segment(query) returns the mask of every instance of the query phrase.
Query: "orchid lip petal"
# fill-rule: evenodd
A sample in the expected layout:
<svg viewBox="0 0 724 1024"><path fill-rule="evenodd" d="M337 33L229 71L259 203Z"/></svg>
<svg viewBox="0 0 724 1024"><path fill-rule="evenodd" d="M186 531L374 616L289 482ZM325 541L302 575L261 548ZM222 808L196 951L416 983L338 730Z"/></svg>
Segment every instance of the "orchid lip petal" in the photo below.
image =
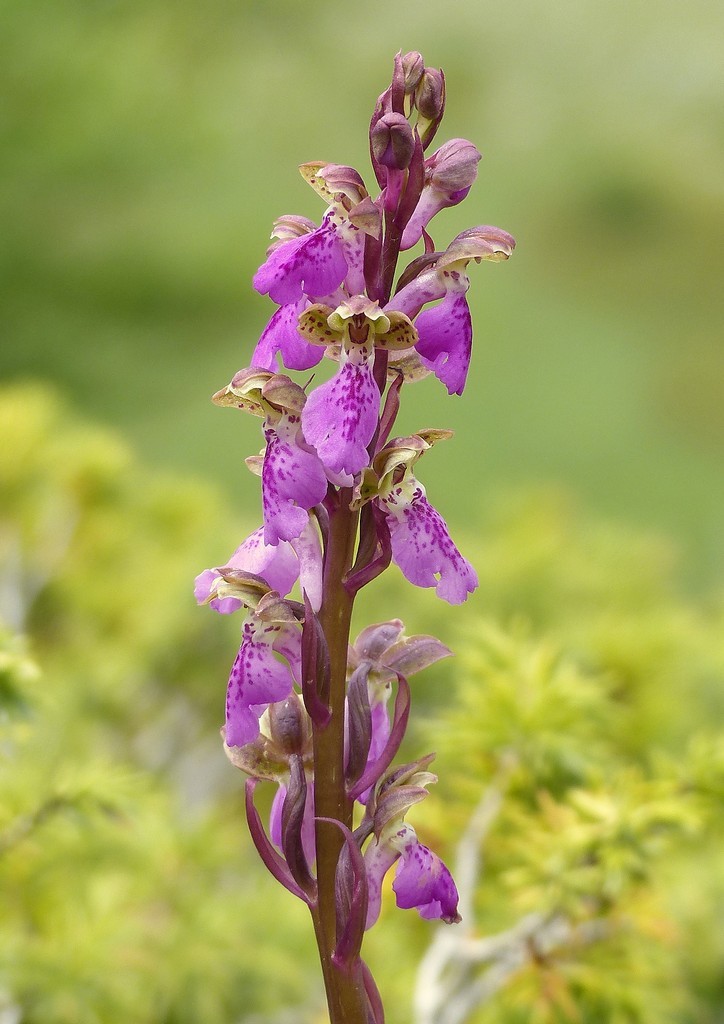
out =
<svg viewBox="0 0 724 1024"><path fill-rule="evenodd" d="M422 587L434 587L438 597L452 604L462 604L478 585L478 578L472 566L462 555L451 539L444 520L427 500L424 490L410 473L407 487L396 486L389 495L381 500L388 515L392 547L392 557L410 583ZM404 490L412 490L411 498L405 495Z"/></svg>
<svg viewBox="0 0 724 1024"><path fill-rule="evenodd" d="M321 226L312 232L286 241L273 250L254 276L254 287L262 294L268 293L271 299L281 305L297 302L305 295L312 297L327 295L335 290L345 278L348 268L342 244L332 219L326 216Z"/></svg>
<svg viewBox="0 0 724 1024"><path fill-rule="evenodd" d="M347 361L341 364L337 375L314 390L308 398L302 414L302 424L305 437L316 450L325 467L333 474L343 473L353 477L367 465L369 458L367 451L378 422L380 394L370 364Z"/></svg>

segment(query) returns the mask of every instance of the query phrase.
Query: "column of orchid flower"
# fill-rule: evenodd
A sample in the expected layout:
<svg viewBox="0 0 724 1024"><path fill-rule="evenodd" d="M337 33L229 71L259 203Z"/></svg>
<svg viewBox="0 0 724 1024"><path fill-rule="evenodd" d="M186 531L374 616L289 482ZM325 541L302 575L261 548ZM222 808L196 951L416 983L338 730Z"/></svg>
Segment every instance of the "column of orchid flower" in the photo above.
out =
<svg viewBox="0 0 724 1024"><path fill-rule="evenodd" d="M486 226L463 231L443 250L437 250L427 229L435 213L463 201L475 179L480 155L471 142L454 138L425 158L444 114L445 84L442 72L425 66L418 52L396 57L391 85L379 99L370 124L371 159L380 192L373 200L354 168L321 162L302 165L301 173L327 205L320 225L291 214L276 221L267 258L254 278L254 287L277 305L247 368L240 371L213 400L262 418L265 450L246 462L261 478L263 525L246 539L223 567L205 571L197 578L196 599L225 614L244 608L241 645L228 681L224 743L230 761L248 775L245 806L253 842L272 876L309 906L315 927L332 1024L381 1023L384 1011L374 982L360 955L363 934L379 916L383 876L396 864L393 887L398 907L417 908L422 917L457 921L457 891L447 868L418 838L404 817L436 778L428 769L432 754L396 768L392 763L404 735L410 706L408 677L451 653L433 636L407 636L399 619L366 627L350 646L350 624L355 594L394 562L413 585L434 588L441 599L457 605L478 585L475 571L459 551L415 475L419 458L450 431L426 429L406 437L391 437L403 386L434 372L451 394L463 392L471 353L472 325L466 298L470 262L508 259L515 242L504 230ZM339 365L333 377L310 390L279 371L309 371L326 355ZM254 790L261 779L278 786L267 828L255 807ZM422 241L424 251L403 270L392 293L399 254ZM298 583L301 602L288 596Z"/></svg>

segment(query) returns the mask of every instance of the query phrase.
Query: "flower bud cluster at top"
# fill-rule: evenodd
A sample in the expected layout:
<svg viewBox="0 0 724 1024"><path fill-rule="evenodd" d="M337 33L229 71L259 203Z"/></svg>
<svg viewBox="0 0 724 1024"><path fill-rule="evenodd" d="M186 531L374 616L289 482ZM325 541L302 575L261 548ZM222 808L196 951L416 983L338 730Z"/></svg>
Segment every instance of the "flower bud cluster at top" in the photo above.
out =
<svg viewBox="0 0 724 1024"><path fill-rule="evenodd" d="M478 584L474 569L459 551L416 475L419 458L451 432L426 428L408 436L392 436L403 387L434 373L451 394L463 394L471 355L472 325L467 299L470 264L509 259L514 238L499 228L481 225L464 230L443 249L436 248L428 228L439 211L463 202L476 179L480 154L470 141L452 138L427 156L445 111L445 77L414 52L396 56L392 81L375 106L369 130L370 156L379 192L370 194L361 175L351 166L321 162L303 164L300 172L326 205L319 225L303 216L285 215L275 223L266 259L254 276L254 287L277 305L246 367L213 397L217 404L236 408L261 418L265 448L246 463L261 479L263 522L222 566L204 571L196 580L196 598L224 615L245 608L241 644L228 681L224 738L229 759L252 778L246 809L256 846L274 876L313 907L316 899L315 796L326 783L315 760L315 739L343 717L344 798L359 803L363 820L354 832L340 821L344 837L337 870L340 901L334 963L353 962L364 930L377 918L383 874L396 862L395 891L399 907L416 906L423 916L456 920L457 893L448 871L403 819L408 809L427 794L429 758L397 769L391 766L405 730L409 708L408 677L451 652L431 636L406 637L399 619L368 627L349 648L343 708L334 707L335 644L319 613L337 585L350 599L393 561L413 585L432 588L445 602L462 603ZM341 515L354 525L354 545L340 580L331 580L330 520ZM278 787L267 836L252 802L257 780L274 780ZM314 387L287 374L315 368L325 355L337 364L334 375ZM399 255L420 243L422 250L396 277ZM301 601L288 597L298 584Z"/></svg>

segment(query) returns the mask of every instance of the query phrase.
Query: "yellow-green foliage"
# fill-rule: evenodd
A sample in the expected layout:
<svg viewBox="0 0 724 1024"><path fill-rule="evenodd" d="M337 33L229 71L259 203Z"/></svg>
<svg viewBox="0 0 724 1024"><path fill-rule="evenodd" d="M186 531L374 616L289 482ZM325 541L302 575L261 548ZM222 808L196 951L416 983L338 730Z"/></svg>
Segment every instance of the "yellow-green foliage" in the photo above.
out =
<svg viewBox="0 0 724 1024"><path fill-rule="evenodd" d="M255 854L246 838L238 781L224 758L218 736L225 670L233 650L232 634L213 633L192 600L194 574L233 542L209 489L140 469L117 438L74 422L52 393L29 386L5 394L0 405L2 508L0 532L3 612L8 623L0 647L0 787L0 886L4 911L0 923L0 1005L18 1006L23 1024L112 1024L117 1021L180 1024L237 1020L243 1010L308 1001L317 987L300 952L308 942L306 915L273 884L261 888ZM26 656L29 647L39 669Z"/></svg>
<svg viewBox="0 0 724 1024"><path fill-rule="evenodd" d="M26 1024L224 1024L286 1008L294 1021L318 1020L323 1001L311 931L304 908L264 873L245 834L239 777L223 758L217 734L237 623L195 608L190 586L197 571L226 557L247 531L231 523L211 489L141 468L120 439L78 423L51 392L29 385L7 392L0 401L0 567L0 787L0 1004ZM676 591L669 545L586 520L557 494L509 498L477 519L477 544L464 545L481 572L481 590L467 605L443 616L433 595L403 590L394 572L371 595L406 619L408 632L437 631L457 655L414 681L410 756L436 748L439 786L410 816L421 837L454 862L456 843L484 794L494 798L473 899L474 938L499 936L535 914L541 922L522 959L468 1018L478 1024L678 1022L712 1024L723 995L720 972L724 943L715 908L724 901L719 810L724 790L722 603L697 603ZM415 969L437 928L395 908L389 898L365 948L394 1024L411 1022Z"/></svg>
<svg viewBox="0 0 724 1024"><path fill-rule="evenodd" d="M415 815L415 825L454 862L455 844L482 798L494 808L481 848L482 866L475 892L472 939L502 935L535 913L543 918L519 965L494 988L467 1019L486 1024L601 1022L714 1021L724 992L720 971L724 935L716 909L724 893L722 794L724 755L724 656L721 600L698 604L676 592L669 546L619 529L585 521L560 494L542 493L509 499L489 516L475 562L481 570L481 592L462 613L455 660L447 665L445 690L436 695L437 714L422 730L426 748L437 750L438 791ZM417 922L400 922L390 913L376 941L383 956L391 956L391 944L413 943L418 955L429 940ZM402 1015L415 963L406 956L395 994ZM550 945L545 936L556 928L559 938Z"/></svg>

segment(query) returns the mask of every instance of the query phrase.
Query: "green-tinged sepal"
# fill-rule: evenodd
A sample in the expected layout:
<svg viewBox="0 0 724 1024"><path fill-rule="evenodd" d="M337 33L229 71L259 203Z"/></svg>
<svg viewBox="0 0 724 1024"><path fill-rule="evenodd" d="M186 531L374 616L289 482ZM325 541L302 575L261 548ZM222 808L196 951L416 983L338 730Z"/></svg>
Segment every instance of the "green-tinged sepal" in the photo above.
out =
<svg viewBox="0 0 724 1024"><path fill-rule="evenodd" d="M202 603L209 604L213 600L220 600L231 598L238 600L246 609L256 610L264 597L270 593L271 589L264 579L257 575L231 567L222 567L217 570L218 576L211 585L207 597Z"/></svg>
<svg viewBox="0 0 724 1024"><path fill-rule="evenodd" d="M317 161L312 161L300 165L299 170L303 178L314 190L323 199L330 205L341 206L347 211L361 203L368 195L363 179L355 169L349 166Z"/></svg>
<svg viewBox="0 0 724 1024"><path fill-rule="evenodd" d="M327 346L340 345L347 349L352 345L369 346L379 349L397 351L411 349L417 341L417 333L409 317L397 311L383 311L378 303L362 295L354 295L334 309L322 303L312 304L299 315L298 331L305 340L313 344Z"/></svg>

